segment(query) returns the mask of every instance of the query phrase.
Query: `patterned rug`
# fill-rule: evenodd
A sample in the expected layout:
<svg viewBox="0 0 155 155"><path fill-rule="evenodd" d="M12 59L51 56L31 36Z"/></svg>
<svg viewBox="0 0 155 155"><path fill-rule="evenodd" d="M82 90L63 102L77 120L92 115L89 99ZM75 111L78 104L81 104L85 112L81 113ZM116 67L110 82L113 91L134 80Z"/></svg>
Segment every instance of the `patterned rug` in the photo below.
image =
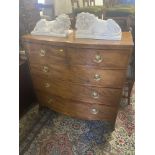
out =
<svg viewBox="0 0 155 155"><path fill-rule="evenodd" d="M130 105L126 105L124 100L121 104L116 121L115 130L111 133L111 125L109 122L101 121L88 121L76 119L57 113L48 109L44 109L43 111L39 111L37 106L33 107L20 121L20 155L135 155L134 133L134 88L131 95Z"/></svg>

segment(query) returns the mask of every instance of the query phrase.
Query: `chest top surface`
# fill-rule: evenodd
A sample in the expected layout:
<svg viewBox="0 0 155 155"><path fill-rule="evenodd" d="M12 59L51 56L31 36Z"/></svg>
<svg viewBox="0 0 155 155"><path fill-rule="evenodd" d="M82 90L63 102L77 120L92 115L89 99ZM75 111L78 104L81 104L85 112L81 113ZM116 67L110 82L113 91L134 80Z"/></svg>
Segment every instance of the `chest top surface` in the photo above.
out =
<svg viewBox="0 0 155 155"><path fill-rule="evenodd" d="M130 32L122 32L122 39L119 41L103 40L87 39L83 39L75 38L75 33L73 30L73 32L69 34L69 36L65 38L55 37L48 36L32 35L28 34L28 35L23 36L23 40L24 42L28 42L43 43L57 46L61 45L62 46L75 47L79 48L79 46L85 48L106 48L117 49L132 48L133 44L133 41L132 36Z"/></svg>

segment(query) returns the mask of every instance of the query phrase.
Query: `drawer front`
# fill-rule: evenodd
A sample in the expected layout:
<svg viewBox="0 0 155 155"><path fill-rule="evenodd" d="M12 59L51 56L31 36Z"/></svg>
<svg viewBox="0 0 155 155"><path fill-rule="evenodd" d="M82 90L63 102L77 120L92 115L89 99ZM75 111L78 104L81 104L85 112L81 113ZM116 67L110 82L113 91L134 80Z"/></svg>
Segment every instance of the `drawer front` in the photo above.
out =
<svg viewBox="0 0 155 155"><path fill-rule="evenodd" d="M126 70L107 70L105 69L103 70L96 68L85 66L71 66L71 67L67 65L60 65L50 64L45 66L49 68L46 70L44 69L44 65L40 65L39 63L37 64L31 64L31 73L34 75L39 76L42 78L49 78L52 80L57 80L68 81L74 83L87 85L101 87L121 88L123 87L124 81L126 77Z"/></svg>
<svg viewBox="0 0 155 155"><path fill-rule="evenodd" d="M25 43L26 50L28 54L30 63L33 64L38 63L42 64L55 63L66 63L66 58L65 54L66 56L65 48L60 46L59 47L57 46L44 45L44 44L27 43L26 45Z"/></svg>
<svg viewBox="0 0 155 155"><path fill-rule="evenodd" d="M74 117L83 118L81 119L98 120L109 120L113 122L114 122L117 115L117 108L110 107L102 105L94 105L82 102L78 102L73 100L69 100L58 97L51 95L39 92L37 92L38 99L41 104L44 105L45 105L54 110L61 113Z"/></svg>
<svg viewBox="0 0 155 155"><path fill-rule="evenodd" d="M91 65L103 67L110 68L127 68L128 62L129 57L131 52L130 50L100 50L84 49L68 48L67 51L67 56L70 63L70 64L77 65Z"/></svg>
<svg viewBox="0 0 155 155"><path fill-rule="evenodd" d="M93 87L80 85L76 85L69 82L57 81L51 81L48 79L41 79L37 77L33 77L33 81L34 87L36 90L42 91L46 93L50 93L50 94L62 97L67 99L71 99L79 101L86 102L93 104L95 103L99 104L103 104L112 106L116 106L119 104L120 100L121 93L121 89L103 88Z"/></svg>

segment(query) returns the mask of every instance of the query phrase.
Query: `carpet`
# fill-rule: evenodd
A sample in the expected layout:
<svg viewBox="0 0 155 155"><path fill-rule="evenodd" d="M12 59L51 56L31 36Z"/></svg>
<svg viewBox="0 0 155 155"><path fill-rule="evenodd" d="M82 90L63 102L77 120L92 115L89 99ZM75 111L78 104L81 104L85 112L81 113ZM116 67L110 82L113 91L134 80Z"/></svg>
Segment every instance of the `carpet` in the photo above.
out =
<svg viewBox="0 0 155 155"><path fill-rule="evenodd" d="M45 109L39 112L38 104L34 107L23 116L20 121L20 144L19 149L20 155L134 155L135 153L135 143L134 145L135 139L134 130L135 126L134 119L134 87L131 94L130 105L125 104L125 101L122 101L117 117L114 131L110 130L112 129L110 122L102 121L91 121L81 120L69 117L55 112L48 109Z"/></svg>

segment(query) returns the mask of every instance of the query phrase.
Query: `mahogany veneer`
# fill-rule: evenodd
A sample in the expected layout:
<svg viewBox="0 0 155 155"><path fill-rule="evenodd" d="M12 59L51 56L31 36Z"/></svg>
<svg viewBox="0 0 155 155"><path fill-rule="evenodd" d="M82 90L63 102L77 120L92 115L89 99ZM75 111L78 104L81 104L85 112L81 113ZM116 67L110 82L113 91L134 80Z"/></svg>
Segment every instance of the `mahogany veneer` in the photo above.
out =
<svg viewBox="0 0 155 155"><path fill-rule="evenodd" d="M23 36L23 41L29 60L29 65L33 82L34 88L39 101L41 106L46 106L58 112L75 117L92 120L107 120L113 122L115 122L120 101L121 97L122 89L126 79L126 75L128 64L132 50L133 43L132 38L130 32L123 32L122 36L122 40L118 41L97 40L87 39L76 39L73 32L70 36L66 38L51 37L43 36L37 36L27 35Z"/></svg>

